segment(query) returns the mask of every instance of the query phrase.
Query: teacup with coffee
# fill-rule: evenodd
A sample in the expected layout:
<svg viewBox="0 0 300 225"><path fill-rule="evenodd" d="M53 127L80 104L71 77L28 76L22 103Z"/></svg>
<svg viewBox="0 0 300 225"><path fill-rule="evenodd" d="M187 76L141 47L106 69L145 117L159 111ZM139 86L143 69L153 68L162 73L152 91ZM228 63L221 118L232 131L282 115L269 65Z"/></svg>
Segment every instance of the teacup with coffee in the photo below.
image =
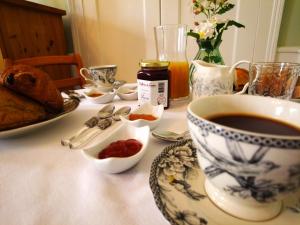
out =
<svg viewBox="0 0 300 225"><path fill-rule="evenodd" d="M203 97L190 103L187 114L189 130L194 143L197 148L198 161L206 176L205 185L206 192L212 201L219 207L230 214L243 219L255 221L262 221L270 219L276 216L280 213L282 205L282 199L290 194L294 194L300 187L300 104L294 102L251 95L216 95Z"/></svg>

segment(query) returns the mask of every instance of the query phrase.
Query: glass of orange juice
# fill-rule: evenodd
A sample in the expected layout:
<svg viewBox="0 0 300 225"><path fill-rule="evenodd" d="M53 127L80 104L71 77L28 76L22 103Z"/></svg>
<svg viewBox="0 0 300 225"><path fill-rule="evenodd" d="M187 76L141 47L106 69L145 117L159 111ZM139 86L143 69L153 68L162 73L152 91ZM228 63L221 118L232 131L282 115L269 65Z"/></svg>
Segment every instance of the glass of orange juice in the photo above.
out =
<svg viewBox="0 0 300 225"><path fill-rule="evenodd" d="M157 58L162 61L169 61L170 63L169 67L170 73L170 100L176 100L187 99L189 96L189 79L188 77L189 67L186 55L186 51L187 35L186 37L187 29L187 25L179 24L175 24L173 25L163 25L155 27L155 34L156 44Z"/></svg>

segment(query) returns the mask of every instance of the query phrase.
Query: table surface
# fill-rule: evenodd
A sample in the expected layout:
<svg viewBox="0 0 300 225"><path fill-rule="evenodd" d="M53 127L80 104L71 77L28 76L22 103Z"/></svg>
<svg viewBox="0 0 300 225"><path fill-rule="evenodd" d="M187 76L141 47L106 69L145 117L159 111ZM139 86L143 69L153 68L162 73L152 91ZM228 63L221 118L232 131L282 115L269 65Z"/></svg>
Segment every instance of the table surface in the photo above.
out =
<svg viewBox="0 0 300 225"><path fill-rule="evenodd" d="M120 225L128 224L133 225L165 225L169 224L160 212L155 203L149 184L149 178L151 165L154 159L166 146L170 144L156 139L151 136L147 152L139 163L131 169L119 174L108 174L98 171L94 164L84 158L80 150L74 150L61 146L60 141L63 137L68 137L81 127L88 118L95 114L104 104L92 104L83 99L79 107L69 115L59 120L33 131L12 138L0 140L0 224L11 225L58 225L62 224L67 225L91 224ZM169 109L165 110L160 125L155 129L165 129L180 132L187 130L186 115L187 102L173 104ZM122 101L116 98L112 103L118 108L125 105L130 105L134 108L138 107L137 101ZM101 134L96 140L92 141L89 145L95 144L101 136L109 134L114 127L110 127Z"/></svg>

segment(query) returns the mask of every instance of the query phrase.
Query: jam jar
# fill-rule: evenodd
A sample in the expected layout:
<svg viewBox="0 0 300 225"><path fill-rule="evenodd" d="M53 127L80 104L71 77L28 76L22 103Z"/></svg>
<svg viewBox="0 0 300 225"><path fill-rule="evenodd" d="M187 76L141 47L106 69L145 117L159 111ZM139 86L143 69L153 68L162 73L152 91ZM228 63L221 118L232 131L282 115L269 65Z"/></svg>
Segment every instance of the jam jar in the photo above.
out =
<svg viewBox="0 0 300 225"><path fill-rule="evenodd" d="M141 68L137 73L138 95L138 100L140 104L147 102L149 102L153 105L158 105L163 104L165 109L169 107L169 92L170 88L169 83L169 69L168 71L169 61L147 60L142 60L139 64Z"/></svg>

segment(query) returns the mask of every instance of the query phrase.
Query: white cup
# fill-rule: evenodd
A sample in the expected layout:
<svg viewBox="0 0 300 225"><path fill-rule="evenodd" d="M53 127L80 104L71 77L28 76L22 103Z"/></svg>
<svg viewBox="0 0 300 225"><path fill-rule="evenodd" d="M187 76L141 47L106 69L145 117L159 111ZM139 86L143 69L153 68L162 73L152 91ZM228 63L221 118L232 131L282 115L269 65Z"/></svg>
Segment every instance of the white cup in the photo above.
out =
<svg viewBox="0 0 300 225"><path fill-rule="evenodd" d="M111 91L113 87L114 82L116 81L115 78L117 67L116 65L101 65L99 66L94 66L87 68L81 68L80 71L81 76L88 82L86 83L91 83L95 86L106 87L107 91Z"/></svg>
<svg viewBox="0 0 300 225"><path fill-rule="evenodd" d="M205 186L206 192L212 201L223 210L239 218L255 221L264 221L273 218L281 212L282 200L288 196L296 193L300 188L300 136L296 134L290 135L262 133L235 128L211 121L209 118L219 115L251 115L266 118L288 124L300 130L300 104L284 100L251 95L215 95L213 96L205 96L190 103L187 110L187 115L189 130L194 143L197 148L197 156L200 165L205 174Z"/></svg>

